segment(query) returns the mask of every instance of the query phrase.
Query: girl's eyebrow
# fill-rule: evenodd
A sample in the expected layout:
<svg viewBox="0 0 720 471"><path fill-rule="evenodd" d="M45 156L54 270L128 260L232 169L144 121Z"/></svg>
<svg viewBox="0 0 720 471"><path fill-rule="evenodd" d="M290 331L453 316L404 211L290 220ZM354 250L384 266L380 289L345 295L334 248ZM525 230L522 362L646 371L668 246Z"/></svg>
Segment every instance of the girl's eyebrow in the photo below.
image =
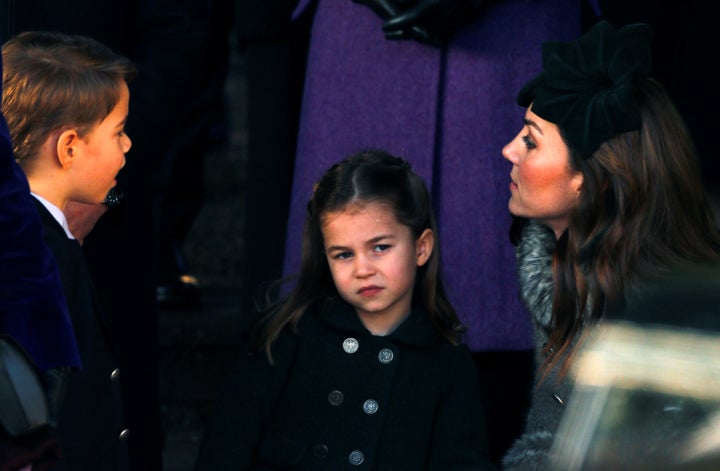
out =
<svg viewBox="0 0 720 471"><path fill-rule="evenodd" d="M381 241L381 240L393 238L394 236L390 234L384 234L375 237L371 239L367 242L369 246L370 245L374 244Z"/></svg>
<svg viewBox="0 0 720 471"><path fill-rule="evenodd" d="M326 248L326 252L337 251L347 251L350 249L349 248L342 246L337 245L333 245Z"/></svg>
<svg viewBox="0 0 720 471"><path fill-rule="evenodd" d="M391 239L395 237L390 234L383 234L372 238L366 242L367 245L371 245L379 242L386 239ZM347 247L338 245L334 245L326 248L327 252L339 250L345 251L346 250L351 250Z"/></svg>
<svg viewBox="0 0 720 471"><path fill-rule="evenodd" d="M540 135L544 135L540 127L533 121L526 118L525 119L524 117L523 122L526 126L531 127L537 130L537 131Z"/></svg>

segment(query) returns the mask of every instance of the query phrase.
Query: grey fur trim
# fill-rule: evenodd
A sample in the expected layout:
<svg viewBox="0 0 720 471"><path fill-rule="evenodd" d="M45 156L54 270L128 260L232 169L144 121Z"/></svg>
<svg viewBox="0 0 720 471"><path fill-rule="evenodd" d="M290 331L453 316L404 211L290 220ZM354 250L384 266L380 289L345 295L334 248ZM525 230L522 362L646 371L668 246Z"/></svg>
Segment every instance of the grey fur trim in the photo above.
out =
<svg viewBox="0 0 720 471"><path fill-rule="evenodd" d="M547 431L541 431L534 433L527 433L517 440L502 461L502 469L505 471L531 471L550 470L552 462L550 456L550 452L554 439L554 435Z"/></svg>
<svg viewBox="0 0 720 471"><path fill-rule="evenodd" d="M521 240L516 250L521 295L527 307L532 314L534 322L546 329L550 327L551 320L553 293L553 282L551 265L552 261L552 254L556 245L556 240L553 232L548 228L530 220L523 229Z"/></svg>

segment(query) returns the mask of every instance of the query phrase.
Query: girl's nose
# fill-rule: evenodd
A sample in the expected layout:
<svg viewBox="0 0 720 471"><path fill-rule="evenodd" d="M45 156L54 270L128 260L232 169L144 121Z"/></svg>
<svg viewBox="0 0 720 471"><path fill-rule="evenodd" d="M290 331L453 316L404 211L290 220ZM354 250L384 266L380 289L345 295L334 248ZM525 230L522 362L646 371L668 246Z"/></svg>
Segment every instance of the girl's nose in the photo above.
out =
<svg viewBox="0 0 720 471"><path fill-rule="evenodd" d="M359 278L363 278L372 275L374 272L374 268L371 258L363 255L359 255L355 257L354 270L354 276Z"/></svg>

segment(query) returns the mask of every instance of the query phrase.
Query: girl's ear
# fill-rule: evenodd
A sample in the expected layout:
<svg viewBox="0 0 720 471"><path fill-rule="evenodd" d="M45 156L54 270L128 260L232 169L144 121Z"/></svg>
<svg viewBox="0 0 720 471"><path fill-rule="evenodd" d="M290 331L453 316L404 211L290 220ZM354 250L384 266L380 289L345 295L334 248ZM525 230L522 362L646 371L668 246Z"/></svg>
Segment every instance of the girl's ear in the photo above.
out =
<svg viewBox="0 0 720 471"><path fill-rule="evenodd" d="M428 228L423 231L416 241L416 246L417 266L423 266L427 262L431 255L433 251L434 245L434 234L432 230Z"/></svg>
<svg viewBox="0 0 720 471"><path fill-rule="evenodd" d="M59 163L63 169L69 169L77 156L78 149L77 145L79 141L79 136L76 130L72 129L69 129L62 132L58 138L56 146L57 158Z"/></svg>

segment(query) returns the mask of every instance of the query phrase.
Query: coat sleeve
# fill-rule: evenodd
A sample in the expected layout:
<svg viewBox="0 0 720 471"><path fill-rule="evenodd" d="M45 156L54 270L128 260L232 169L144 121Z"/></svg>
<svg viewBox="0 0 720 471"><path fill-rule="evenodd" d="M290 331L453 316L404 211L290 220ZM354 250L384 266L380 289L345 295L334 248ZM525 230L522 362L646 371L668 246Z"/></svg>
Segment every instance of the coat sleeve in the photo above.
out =
<svg viewBox="0 0 720 471"><path fill-rule="evenodd" d="M195 466L195 471L216 470L222 469L245 470L249 469L255 457L263 426L269 417L283 390L293 363L296 342L295 335L285 332L278 339L272 351L274 364L270 364L264 351L242 356L228 376L218 393L214 404L211 408Z"/></svg>
<svg viewBox="0 0 720 471"><path fill-rule="evenodd" d="M461 471L496 470L489 456L489 448L477 372L471 354L465 345L461 345L458 349L454 367L449 368L451 376L446 393L439 404L434 427L432 448L430 452L428 470Z"/></svg>
<svg viewBox="0 0 720 471"><path fill-rule="evenodd" d="M59 367L80 367L81 363L77 345L63 292L55 259L42 238L43 230L26 177L14 158L9 130L4 117L0 113L0 331L9 334L22 345L42 371ZM2 65L0 60L0 77L2 74Z"/></svg>

